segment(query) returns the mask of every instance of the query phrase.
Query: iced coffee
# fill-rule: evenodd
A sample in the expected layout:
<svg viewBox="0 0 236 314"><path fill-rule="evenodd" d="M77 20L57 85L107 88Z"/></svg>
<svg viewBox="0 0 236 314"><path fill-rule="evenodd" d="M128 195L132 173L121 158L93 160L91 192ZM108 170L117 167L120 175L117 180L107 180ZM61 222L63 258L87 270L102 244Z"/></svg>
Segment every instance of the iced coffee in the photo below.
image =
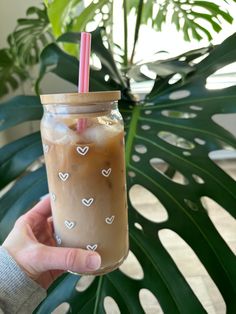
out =
<svg viewBox="0 0 236 314"><path fill-rule="evenodd" d="M41 131L51 202L56 243L60 246L67 247L76 247L99 252L102 260L101 268L93 274L102 274L117 268L124 260L128 251L128 234L124 147L124 133L122 119L117 107L116 101L119 97L119 92L106 92L102 93L67 94L41 96L41 100L44 106L44 116L41 123Z"/></svg>

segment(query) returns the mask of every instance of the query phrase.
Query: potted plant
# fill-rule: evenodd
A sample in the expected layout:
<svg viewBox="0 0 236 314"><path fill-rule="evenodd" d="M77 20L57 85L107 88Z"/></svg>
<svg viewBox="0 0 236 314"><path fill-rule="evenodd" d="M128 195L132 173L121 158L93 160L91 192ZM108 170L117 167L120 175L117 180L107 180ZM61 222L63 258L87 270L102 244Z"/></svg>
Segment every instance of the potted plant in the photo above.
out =
<svg viewBox="0 0 236 314"><path fill-rule="evenodd" d="M77 86L77 71L79 62L75 56L80 39L79 33L94 16L98 9L102 12L104 6L108 6L109 16L100 21L104 24L93 32L92 52L100 61L102 69L91 68L91 90L121 89L122 97L119 106L125 121L126 133L126 150L127 182L129 194L129 211L130 249L136 257L142 268L144 275L141 279L131 278L118 270L104 276L97 277L85 291L75 290L79 277L69 274L64 275L49 289L47 298L38 308L35 313L49 313L64 301L70 304L70 313L104 313L104 298L109 295L116 301L121 313L144 313L139 296L141 289L148 289L157 298L164 313L207 313L161 241L160 235L162 230L170 230L178 234L193 250L218 288L225 302L228 314L236 312L235 292L236 288L235 257L213 224L202 201L204 197L209 197L219 204L231 215L235 218L236 182L218 166L209 156L211 152L229 147L235 149L236 145L235 137L212 120L212 116L219 113L225 114L235 112L236 90L235 86L217 90L207 90L206 79L217 70L235 61L236 43L236 33L219 45L187 52L174 58L148 63L148 68L156 72L156 78L151 91L141 101L135 98L130 88L130 79L143 80L149 79L140 72L141 65L133 63L141 23L151 22L156 29L160 30L169 9L169 1L164 1L158 8L156 17L153 1L123 1L124 21L124 49L120 56L120 65L115 61L117 48L114 42L107 48L108 41L112 38L112 2L103 0L85 7L79 14L75 14L79 1L60 1L46 2L44 9L32 8L28 10L29 18L19 20L17 29L9 37L9 48L0 51L1 63L1 96L18 86L21 81L25 80L30 68L40 61L40 71L36 83L36 90L40 91L40 82L46 73L51 72ZM45 169L41 159L42 149L40 134L36 132L19 139L2 147L0 151L0 160L1 188L5 189L0 201L0 240L3 241L18 217L30 208L32 204L47 192L47 186ZM188 40L192 37L199 39L204 33L211 40L211 32L197 22L197 18L206 19L216 32L220 30L219 16L232 23L231 15L217 5L207 1L186 1L187 7L180 1L173 1L172 21ZM0 130L5 130L26 121L39 120L43 114L38 96L21 95L0 103ZM132 189L134 185L142 186L156 197L165 209L166 217L159 222L148 220L144 211L140 211L132 200ZM127 19L128 13L133 7L136 13L136 19L133 51L129 57L127 45L128 24ZM174 181L176 173L181 174L184 179L182 183ZM179 80L173 82L173 76L180 73ZM205 8L204 13L199 12L196 7ZM160 163L166 165L166 171L159 167ZM206 57L200 62L193 62L200 57ZM30 14L37 14L33 19Z"/></svg>

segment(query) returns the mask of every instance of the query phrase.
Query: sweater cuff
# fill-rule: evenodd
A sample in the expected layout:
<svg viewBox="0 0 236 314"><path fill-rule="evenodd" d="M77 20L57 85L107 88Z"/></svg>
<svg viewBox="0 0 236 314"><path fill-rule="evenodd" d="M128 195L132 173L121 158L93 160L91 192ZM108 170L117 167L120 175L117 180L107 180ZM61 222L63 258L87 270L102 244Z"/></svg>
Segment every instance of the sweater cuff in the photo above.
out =
<svg viewBox="0 0 236 314"><path fill-rule="evenodd" d="M46 290L44 289L34 281L28 277L26 273L22 270L4 247L0 247L0 308L7 314L15 314L32 313L33 311L46 296Z"/></svg>

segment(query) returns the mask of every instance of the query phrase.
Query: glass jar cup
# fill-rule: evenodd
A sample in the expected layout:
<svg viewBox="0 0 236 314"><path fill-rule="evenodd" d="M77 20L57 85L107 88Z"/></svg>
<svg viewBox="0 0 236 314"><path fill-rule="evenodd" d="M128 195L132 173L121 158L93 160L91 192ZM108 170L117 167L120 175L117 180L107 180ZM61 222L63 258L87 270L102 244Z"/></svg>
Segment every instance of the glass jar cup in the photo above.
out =
<svg viewBox="0 0 236 314"><path fill-rule="evenodd" d="M50 194L55 237L58 246L83 248L89 250L96 251L101 255L102 263L100 269L88 274L104 274L117 268L124 260L128 253L128 232L127 209L124 149L124 132L123 121L118 109L117 101L120 97L120 91L100 92L63 94L40 95L44 109L44 113L41 123L41 132Z"/></svg>

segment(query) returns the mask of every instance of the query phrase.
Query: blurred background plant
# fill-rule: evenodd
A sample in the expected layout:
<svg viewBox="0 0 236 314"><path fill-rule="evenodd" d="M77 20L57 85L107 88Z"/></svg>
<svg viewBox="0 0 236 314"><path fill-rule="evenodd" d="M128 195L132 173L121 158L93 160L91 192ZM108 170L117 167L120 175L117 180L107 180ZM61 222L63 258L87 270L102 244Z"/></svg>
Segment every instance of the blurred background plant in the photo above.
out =
<svg viewBox="0 0 236 314"><path fill-rule="evenodd" d="M159 33L165 25L174 24L182 37L187 41L206 39L210 41L214 34L221 31L223 23L232 23L233 19L228 9L234 1L214 1L187 0L159 1L141 0L107 1L55 0L46 2L40 7L28 8L26 18L18 20L16 28L8 37L8 47L0 50L0 96L8 98L0 104L0 131L8 130L27 121L40 121L42 114L42 107L33 89L30 96L23 90L24 82L29 82L38 92L42 91L42 81L47 73L52 73L66 82L72 83L70 89L76 90L80 31L85 30L92 31L92 43L91 90L109 90L118 89L122 91L122 98L119 104L125 123L126 143L127 184L129 195L130 255L134 256L142 274L137 277L123 268L104 276L95 278L86 290L78 290L79 277L69 274L62 276L49 290L47 298L35 312L40 313L50 313L63 302L68 303L67 313L104 313L105 301L108 296L113 298L122 313L144 313L145 309L140 293L147 289L153 298L158 300L163 313L207 313L200 297L186 279L164 244L162 233L169 230L179 236L191 248L208 273L221 297L226 313L236 313L235 295L236 291L235 255L212 221L204 198L209 198L224 209L230 216L235 217L236 187L235 180L220 167L213 155L222 150L235 153L236 141L233 135L215 122L214 117L218 114L235 113L236 86L212 90L206 88L207 81L218 70L236 61L236 34L231 35L220 45L195 49L170 58L166 53L163 61L160 42L155 42L157 52L150 61L142 57L149 46L143 45L140 39L140 29L144 25ZM37 128L35 133L17 137L0 149L0 184L1 188L0 209L0 241L2 242L19 216L30 208L32 204L48 191L42 156L41 138ZM137 203L137 195L144 198L155 198L154 211L163 213L157 219L148 213L148 206ZM135 82L148 82L148 89L139 100L130 87ZM119 41L115 29L117 16L122 17L117 28L122 35ZM23 95L9 98L11 92L18 88Z"/></svg>
<svg viewBox="0 0 236 314"><path fill-rule="evenodd" d="M39 56L44 47L64 33L73 32L79 32L86 29L93 30L100 26L104 29L103 40L111 51L124 76L129 72L128 80L134 75L135 80L151 79L142 73L139 78L136 71L132 70L134 64L147 62L147 60L134 60L140 35L140 26L145 25L157 32L162 32L163 26L173 24L186 41L206 39L211 41L213 34L218 33L222 30L222 22L233 23L233 18L228 10L235 0L217 2L196 0L176 1L127 0L122 2L110 0L92 1L75 0L71 1L45 1L41 7L30 7L26 13L26 18L18 18L16 29L7 37L8 47L0 50L0 79L2 83L0 87L0 96L4 96L9 92L18 88L25 79L30 80L33 86L37 77L37 71L32 71L32 67L39 63ZM79 45L64 43L60 45L67 53L78 57ZM114 22L120 24L118 28L119 36L117 36L117 24L114 30ZM153 57L159 61L161 55L157 54ZM149 69L155 70L155 65L149 64ZM115 15L124 20L115 20ZM160 50L162 46L158 43ZM94 63L97 63L95 58Z"/></svg>

